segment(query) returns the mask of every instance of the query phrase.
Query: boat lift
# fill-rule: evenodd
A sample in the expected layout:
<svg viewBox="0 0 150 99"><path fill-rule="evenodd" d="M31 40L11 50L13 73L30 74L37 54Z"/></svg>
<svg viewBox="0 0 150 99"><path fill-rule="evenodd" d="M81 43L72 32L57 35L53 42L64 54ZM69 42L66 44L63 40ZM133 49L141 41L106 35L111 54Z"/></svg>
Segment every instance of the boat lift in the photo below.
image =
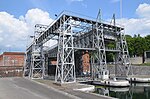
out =
<svg viewBox="0 0 150 99"><path fill-rule="evenodd" d="M27 47L26 54L26 64L24 68L24 76L26 76L32 79L43 79L46 74L47 76L47 67L45 64L46 60L45 62L46 57L44 55L45 51L43 50L44 46L45 43L51 40L56 40L57 44L53 47L50 47L48 53L49 51L49 57L56 57L57 59L56 71L55 76L55 82L63 84L63 83L67 83L76 82L75 61L74 57L75 55L75 51L80 50L86 50L92 53L92 55L90 59L91 63L92 70L91 71L93 80L108 80L109 78L109 72L107 68L106 56L106 52L114 52L115 54L115 66L116 64L115 71L116 69L115 77L127 77L128 75L132 75L132 70L129 58L129 55L127 43L125 38L124 29L123 27L115 23L115 16L113 16L113 24L108 22L103 21L102 22L100 10L96 19L90 18L86 16L79 15L75 13L63 11L49 26L43 25L36 25L36 29L35 33L39 34L34 39L30 46ZM108 41L114 42L115 46L114 48L107 48L106 45Z"/></svg>

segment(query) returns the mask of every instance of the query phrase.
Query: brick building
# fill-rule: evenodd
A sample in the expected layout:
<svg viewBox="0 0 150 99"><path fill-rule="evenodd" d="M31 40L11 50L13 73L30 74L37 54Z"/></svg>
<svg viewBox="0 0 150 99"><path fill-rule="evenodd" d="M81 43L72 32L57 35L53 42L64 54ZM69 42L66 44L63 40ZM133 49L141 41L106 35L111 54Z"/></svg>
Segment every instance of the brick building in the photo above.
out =
<svg viewBox="0 0 150 99"><path fill-rule="evenodd" d="M23 67L25 58L25 53L21 52L4 52L4 53L0 55L0 76L4 77L17 76L22 76L23 71Z"/></svg>
<svg viewBox="0 0 150 99"><path fill-rule="evenodd" d="M86 74L86 73L90 73L90 57L88 51L84 52L83 51L82 59L83 73Z"/></svg>
<svg viewBox="0 0 150 99"><path fill-rule="evenodd" d="M81 76L79 75L90 73L90 56L88 51L79 51L75 53L75 65L76 75ZM57 60L57 58L51 59L49 57L48 61L48 74L51 75L55 75ZM46 56L47 57L48 59L48 56Z"/></svg>

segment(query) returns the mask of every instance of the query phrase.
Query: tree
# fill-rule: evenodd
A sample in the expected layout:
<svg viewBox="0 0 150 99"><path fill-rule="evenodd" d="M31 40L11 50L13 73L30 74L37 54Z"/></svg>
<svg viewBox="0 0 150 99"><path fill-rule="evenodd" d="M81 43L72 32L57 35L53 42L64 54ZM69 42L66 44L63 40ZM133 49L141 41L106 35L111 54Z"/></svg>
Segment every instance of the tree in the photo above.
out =
<svg viewBox="0 0 150 99"><path fill-rule="evenodd" d="M147 48L146 40L143 38L138 34L139 35L133 38L134 40L134 49L135 53L134 54L138 56L143 56L144 52L148 49Z"/></svg>
<svg viewBox="0 0 150 99"><path fill-rule="evenodd" d="M145 37L147 48L146 50L150 50L150 35L148 35Z"/></svg>
<svg viewBox="0 0 150 99"><path fill-rule="evenodd" d="M133 40L132 36L128 35L126 35L126 39L128 47L129 55L132 56L134 55L134 45L133 47L134 43L134 38Z"/></svg>

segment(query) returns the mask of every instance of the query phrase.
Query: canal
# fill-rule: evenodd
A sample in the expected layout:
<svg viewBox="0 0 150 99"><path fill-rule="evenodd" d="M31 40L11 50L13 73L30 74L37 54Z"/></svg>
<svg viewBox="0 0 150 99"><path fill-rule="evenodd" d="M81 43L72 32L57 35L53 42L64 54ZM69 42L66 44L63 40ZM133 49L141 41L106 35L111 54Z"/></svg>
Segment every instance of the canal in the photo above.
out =
<svg viewBox="0 0 150 99"><path fill-rule="evenodd" d="M108 87L96 86L94 94L95 93L103 95L117 98L122 99L150 99L150 83L132 83L130 87L120 88Z"/></svg>

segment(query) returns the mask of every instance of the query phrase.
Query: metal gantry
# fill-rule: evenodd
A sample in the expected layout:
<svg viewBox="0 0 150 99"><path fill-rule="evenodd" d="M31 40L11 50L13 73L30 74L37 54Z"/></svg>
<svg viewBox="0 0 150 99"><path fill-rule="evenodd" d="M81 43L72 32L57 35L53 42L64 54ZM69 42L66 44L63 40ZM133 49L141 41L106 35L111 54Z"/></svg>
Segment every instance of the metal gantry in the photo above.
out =
<svg viewBox="0 0 150 99"><path fill-rule="evenodd" d="M92 59L93 61L94 59L93 64L93 71L95 68L95 73L93 73L97 75L98 76L93 78L101 78L102 80L102 75L103 71L106 71L107 70L106 57L105 47L104 36L104 28L102 24L97 24L100 23L101 20L100 15L101 17L100 13L100 11L97 18L97 22L95 26L97 27L95 27L96 31L94 32L93 30L93 42L94 46L93 46L96 50L96 51L93 56Z"/></svg>
<svg viewBox="0 0 150 99"><path fill-rule="evenodd" d="M117 57L116 64L116 76L121 76L125 77L129 75L133 75L133 71L131 66L130 59L129 55L128 48L126 40L124 33L125 32L121 32L117 34L119 35L119 37L117 41L116 48L120 50L118 54L117 52L117 56L116 59Z"/></svg>
<svg viewBox="0 0 150 99"><path fill-rule="evenodd" d="M70 17L66 18L65 15L64 15L61 21L62 23L60 27L59 39L58 44L57 62L56 70L55 81L58 82L64 83L69 81L70 82L75 82L76 80L75 74L75 70L74 53L73 38L73 34L72 27L73 29L72 21L72 17Z"/></svg>
<svg viewBox="0 0 150 99"><path fill-rule="evenodd" d="M33 37L33 41L31 45L27 48L26 55L26 64L24 68L24 76L27 76L31 78L31 79L36 78L43 78L45 75L45 59L43 49L43 44L42 42L38 44L36 42L36 38L40 35L41 35L42 32L46 30L45 29L48 27L45 25L38 24L36 25L35 26L35 30L34 34L35 32L34 36L31 37Z"/></svg>
<svg viewBox="0 0 150 99"><path fill-rule="evenodd" d="M131 65L129 60L129 56L128 49L124 33L124 28L121 27L115 24L112 25L110 23L106 23L101 21L96 21L95 19L87 18L72 14L73 13L69 14L63 11L53 23L48 26L44 27L44 30L42 27L42 32L40 28L36 29L39 33L39 35L35 38L33 43L27 49L27 56L26 60L25 73L23 74L26 74L33 78L37 77L39 78L43 78L45 74L45 64L44 62L46 61L43 54L43 44L48 41L51 40L55 40L58 42L57 45L51 47L46 51L49 57L57 57L57 61L55 79L56 82L65 83L71 82L75 82L76 80L75 65L74 53L78 50L89 50L91 54L92 70L91 70L93 74L92 74L94 78L102 78L101 76L103 72L103 71L107 71L106 52L115 52L116 54L116 70L123 71L121 72L116 72L116 76L122 75L127 76L132 73L131 69ZM117 47L112 49L106 47L106 45L108 41L113 41ZM38 53L35 59L34 55L34 51ZM39 60L36 64L36 59ZM99 14L99 19L101 19ZM36 76L39 75L41 76ZM114 22L115 23L115 19Z"/></svg>

